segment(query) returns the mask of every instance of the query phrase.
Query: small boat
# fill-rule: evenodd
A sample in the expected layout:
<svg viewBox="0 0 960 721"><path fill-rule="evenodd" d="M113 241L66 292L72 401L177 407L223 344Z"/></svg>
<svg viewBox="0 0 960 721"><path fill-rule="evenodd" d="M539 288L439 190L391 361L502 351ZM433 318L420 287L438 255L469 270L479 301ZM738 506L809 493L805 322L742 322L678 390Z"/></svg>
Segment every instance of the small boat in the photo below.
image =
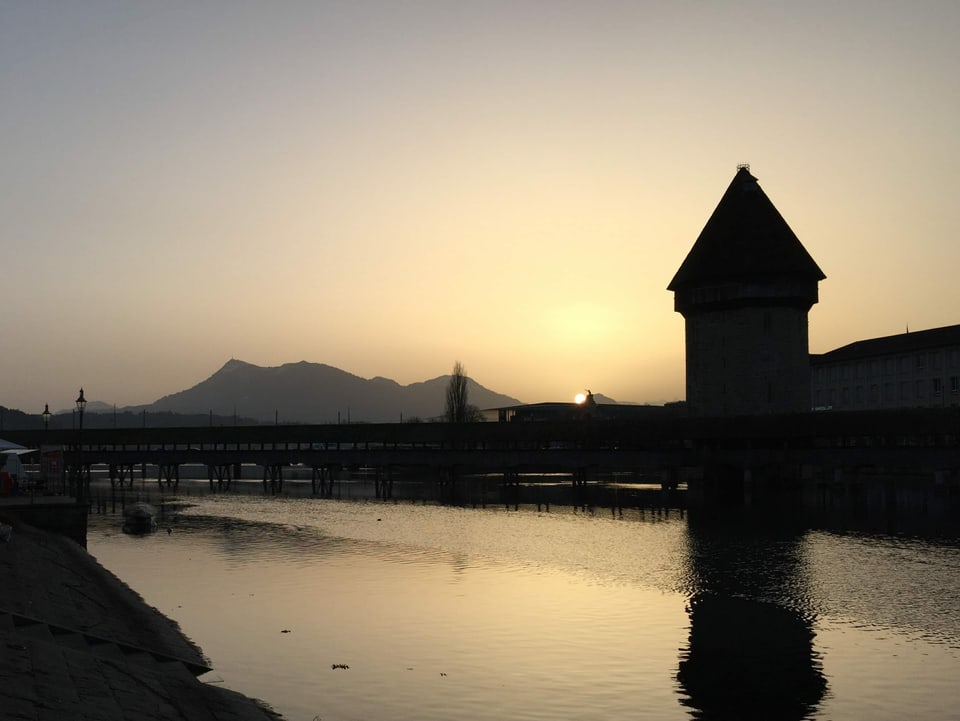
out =
<svg viewBox="0 0 960 721"><path fill-rule="evenodd" d="M124 507L123 511L124 521L122 528L123 532L133 534L139 534L151 532L157 528L156 513L154 507L145 502L135 502Z"/></svg>

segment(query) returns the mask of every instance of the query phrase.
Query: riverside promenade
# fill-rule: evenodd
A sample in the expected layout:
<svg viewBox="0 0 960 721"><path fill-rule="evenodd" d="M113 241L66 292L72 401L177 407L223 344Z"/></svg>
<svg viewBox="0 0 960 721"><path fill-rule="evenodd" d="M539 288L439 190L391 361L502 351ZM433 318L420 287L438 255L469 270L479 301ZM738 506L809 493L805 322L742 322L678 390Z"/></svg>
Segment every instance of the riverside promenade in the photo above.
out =
<svg viewBox="0 0 960 721"><path fill-rule="evenodd" d="M6 721L207 721L276 721L279 717L265 705L230 690L202 682L196 677L209 669L201 650L186 638L173 621L146 604L135 592L105 569L77 543L65 537L18 522L14 507L0 505L0 520L10 540L0 540L0 715Z"/></svg>

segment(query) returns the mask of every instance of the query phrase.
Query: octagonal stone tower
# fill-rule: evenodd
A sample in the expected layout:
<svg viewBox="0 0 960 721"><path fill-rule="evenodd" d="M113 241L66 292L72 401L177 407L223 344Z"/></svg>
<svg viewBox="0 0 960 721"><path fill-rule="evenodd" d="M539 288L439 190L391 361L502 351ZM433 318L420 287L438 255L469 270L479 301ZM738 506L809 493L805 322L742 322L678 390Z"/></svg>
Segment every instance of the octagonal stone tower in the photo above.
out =
<svg viewBox="0 0 960 721"><path fill-rule="evenodd" d="M750 173L749 166L739 166L736 175L668 287L674 294L675 308L685 319L687 405L691 416L721 416L810 411L810 375L808 341L808 311L818 299L818 282L826 277Z"/></svg>

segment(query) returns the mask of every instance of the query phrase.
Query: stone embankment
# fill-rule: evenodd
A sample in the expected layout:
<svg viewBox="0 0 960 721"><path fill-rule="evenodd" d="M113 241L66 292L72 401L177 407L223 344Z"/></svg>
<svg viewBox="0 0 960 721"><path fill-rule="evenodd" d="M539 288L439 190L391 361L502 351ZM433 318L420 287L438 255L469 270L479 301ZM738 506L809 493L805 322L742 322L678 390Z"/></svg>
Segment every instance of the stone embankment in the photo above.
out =
<svg viewBox="0 0 960 721"><path fill-rule="evenodd" d="M266 705L224 688L204 683L196 677L209 669L200 649L188 640L174 622L146 604L138 595L95 561L80 545L64 537L17 522L14 515L1 514L0 545L0 713L5 721L140 721L275 721L279 718Z"/></svg>

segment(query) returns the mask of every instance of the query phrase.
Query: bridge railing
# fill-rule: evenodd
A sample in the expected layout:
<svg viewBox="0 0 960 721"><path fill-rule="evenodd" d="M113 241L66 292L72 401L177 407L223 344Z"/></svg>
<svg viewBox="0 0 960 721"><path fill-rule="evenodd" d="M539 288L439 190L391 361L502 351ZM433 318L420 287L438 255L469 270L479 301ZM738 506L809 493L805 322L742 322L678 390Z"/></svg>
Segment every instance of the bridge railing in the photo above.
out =
<svg viewBox="0 0 960 721"><path fill-rule="evenodd" d="M296 459L302 463L347 455L359 459L370 453L381 459L415 459L443 453L449 460L458 453L521 458L566 457L571 460L601 454L627 459L632 454L655 460L685 459L687 463L712 454L804 453L857 449L938 449L949 452L960 449L960 408L849 412L820 412L788 415L727 418L682 418L651 420L587 420L556 422L486 422L462 424L430 423L231 426L164 428L107 428L5 431L3 437L26 446L59 445L65 449L65 460L73 464L112 457L173 458L198 462L234 455Z"/></svg>

